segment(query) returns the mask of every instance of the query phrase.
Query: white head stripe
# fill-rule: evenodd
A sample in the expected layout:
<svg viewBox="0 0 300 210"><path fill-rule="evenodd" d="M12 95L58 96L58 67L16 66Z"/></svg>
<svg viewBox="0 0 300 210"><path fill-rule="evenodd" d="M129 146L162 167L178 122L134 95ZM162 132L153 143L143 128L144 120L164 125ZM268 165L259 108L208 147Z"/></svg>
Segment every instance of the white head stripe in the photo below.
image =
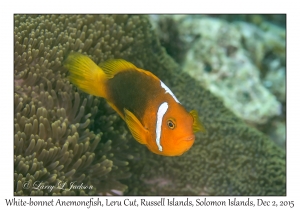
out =
<svg viewBox="0 0 300 210"><path fill-rule="evenodd" d="M157 114L156 131L156 143L158 147L159 150L162 151L162 146L160 144L161 132L163 116L164 116L168 108L168 104L169 103L165 102L161 104L158 109Z"/></svg>
<svg viewBox="0 0 300 210"><path fill-rule="evenodd" d="M179 101L169 88L161 81L160 80L161 84L161 86L164 90L165 89L166 92L164 93L169 93L174 99L177 103L181 103Z"/></svg>

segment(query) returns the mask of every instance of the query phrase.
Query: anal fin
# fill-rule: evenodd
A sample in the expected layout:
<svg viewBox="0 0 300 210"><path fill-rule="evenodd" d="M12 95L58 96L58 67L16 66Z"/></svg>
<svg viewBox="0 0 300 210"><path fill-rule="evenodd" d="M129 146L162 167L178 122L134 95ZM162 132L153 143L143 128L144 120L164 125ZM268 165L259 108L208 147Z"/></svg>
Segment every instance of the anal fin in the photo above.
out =
<svg viewBox="0 0 300 210"><path fill-rule="evenodd" d="M114 103L107 100L106 100L109 105L118 113L123 120L125 120L124 117L125 117L123 113L114 105Z"/></svg>

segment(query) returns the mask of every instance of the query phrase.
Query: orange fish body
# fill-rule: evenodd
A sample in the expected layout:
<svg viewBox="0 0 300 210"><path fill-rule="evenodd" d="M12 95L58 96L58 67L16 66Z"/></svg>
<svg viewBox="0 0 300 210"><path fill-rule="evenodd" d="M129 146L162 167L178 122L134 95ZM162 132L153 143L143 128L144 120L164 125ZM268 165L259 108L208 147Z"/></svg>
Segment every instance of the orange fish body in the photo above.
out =
<svg viewBox="0 0 300 210"><path fill-rule="evenodd" d="M156 154L168 156L177 156L181 155L186 151L191 148L195 140L194 132L199 131L205 131L198 119L197 111L192 110L189 114L167 86L163 82L150 72L138 68L132 64L124 60L119 59L106 61L98 66L88 57L77 53L73 53L69 55L64 64L70 73L69 80L80 89L90 94L105 98L112 108L123 118L127 125L133 136L138 142L147 146L149 150Z"/></svg>

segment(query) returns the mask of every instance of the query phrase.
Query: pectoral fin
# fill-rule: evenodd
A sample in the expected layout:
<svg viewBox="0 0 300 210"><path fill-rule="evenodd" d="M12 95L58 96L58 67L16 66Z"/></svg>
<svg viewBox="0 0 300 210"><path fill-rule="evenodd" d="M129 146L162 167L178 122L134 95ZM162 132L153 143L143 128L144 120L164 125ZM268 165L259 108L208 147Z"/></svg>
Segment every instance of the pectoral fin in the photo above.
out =
<svg viewBox="0 0 300 210"><path fill-rule="evenodd" d="M193 132L195 133L199 131L204 132L206 132L205 128L203 127L202 123L200 123L197 111L196 110L192 110L191 112L190 110L190 113L193 118Z"/></svg>
<svg viewBox="0 0 300 210"><path fill-rule="evenodd" d="M135 115L128 110L124 108L124 111L125 115L124 119L129 129L133 136L139 143L143 144L147 144L146 139L146 135L147 131L143 126L140 121L139 121Z"/></svg>

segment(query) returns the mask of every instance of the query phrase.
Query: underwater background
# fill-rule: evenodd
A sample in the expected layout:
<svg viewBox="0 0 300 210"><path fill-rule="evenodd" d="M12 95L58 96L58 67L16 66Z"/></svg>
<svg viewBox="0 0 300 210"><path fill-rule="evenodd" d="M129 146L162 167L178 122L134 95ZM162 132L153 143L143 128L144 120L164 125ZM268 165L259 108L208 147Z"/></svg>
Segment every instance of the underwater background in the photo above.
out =
<svg viewBox="0 0 300 210"><path fill-rule="evenodd" d="M14 195L286 195L286 156L285 152L286 130L286 15L14 15ZM91 96L80 91L67 80L67 69L62 67L62 62L71 51L88 54L97 64L111 58L122 58L133 63L138 67L151 71L157 76L171 89L187 110L196 109L207 133L197 133L194 146L180 157L166 157L153 154L145 147L134 140L124 122L109 106L104 99ZM31 186L36 182L42 182L46 185L59 185L62 181L71 184L72 180L94 188L66 191L57 188L51 191L47 189L35 189ZM29 187L24 189L25 181Z"/></svg>

